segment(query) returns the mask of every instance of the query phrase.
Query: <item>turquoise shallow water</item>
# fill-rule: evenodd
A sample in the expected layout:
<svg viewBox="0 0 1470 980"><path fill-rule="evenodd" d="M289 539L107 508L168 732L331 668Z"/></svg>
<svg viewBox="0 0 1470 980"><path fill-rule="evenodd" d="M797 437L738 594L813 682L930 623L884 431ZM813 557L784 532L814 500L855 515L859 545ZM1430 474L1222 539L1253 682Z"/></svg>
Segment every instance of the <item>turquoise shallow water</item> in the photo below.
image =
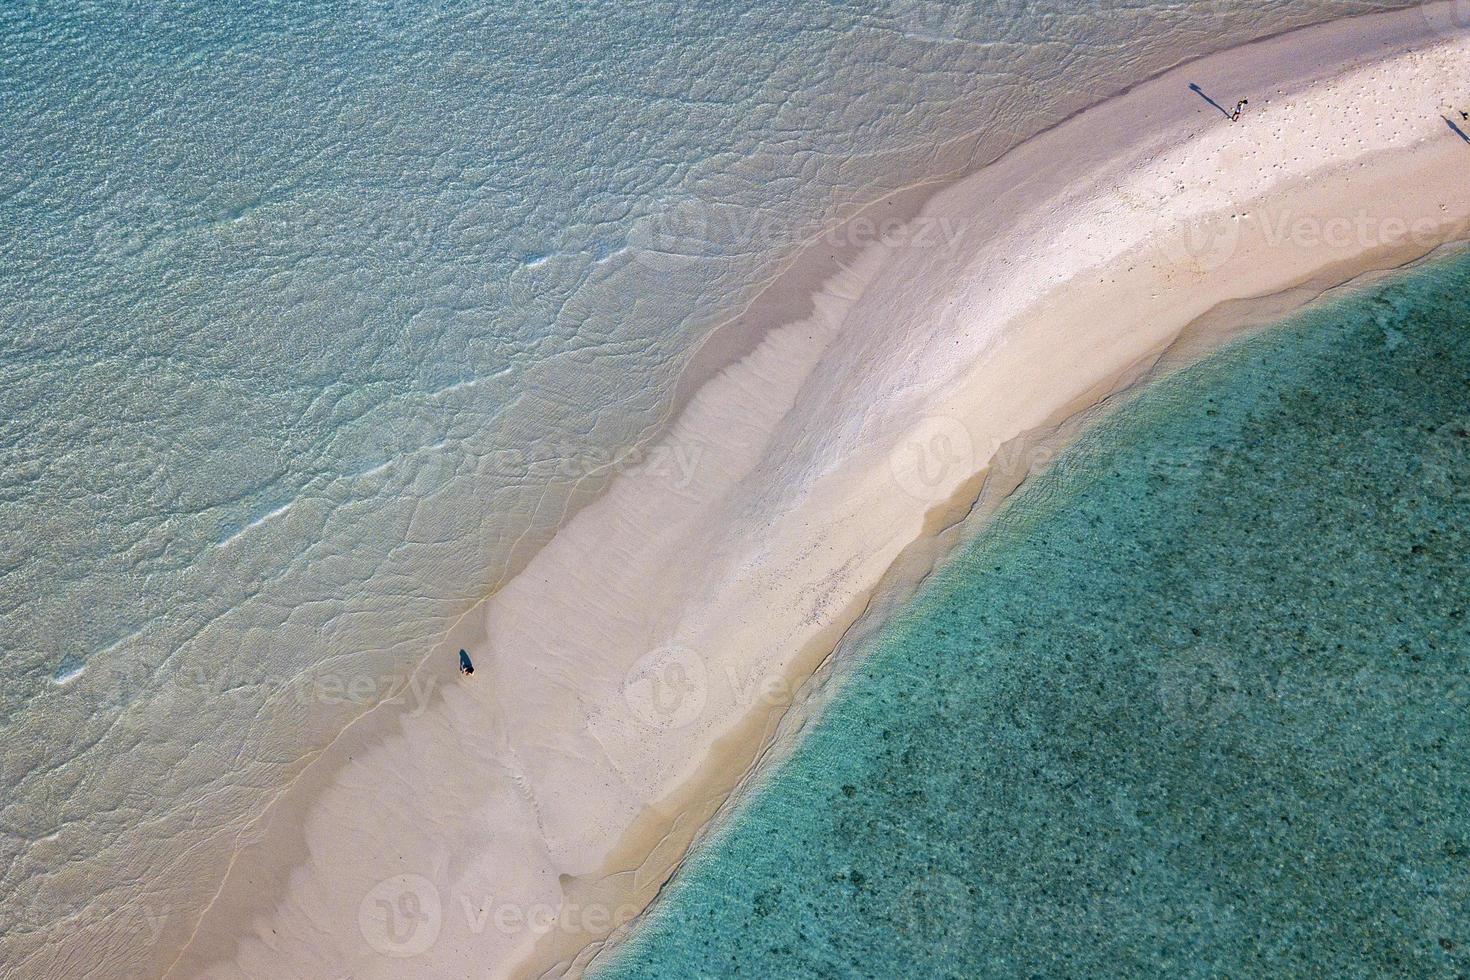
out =
<svg viewBox="0 0 1470 980"><path fill-rule="evenodd" d="M1470 258L1462 258L1330 305L1175 375L1093 430L948 567L883 635L806 742L667 889L645 927L599 975L605 978L736 976L1026 976L1177 975L1456 976L1470 969L1470 582Z"/></svg>

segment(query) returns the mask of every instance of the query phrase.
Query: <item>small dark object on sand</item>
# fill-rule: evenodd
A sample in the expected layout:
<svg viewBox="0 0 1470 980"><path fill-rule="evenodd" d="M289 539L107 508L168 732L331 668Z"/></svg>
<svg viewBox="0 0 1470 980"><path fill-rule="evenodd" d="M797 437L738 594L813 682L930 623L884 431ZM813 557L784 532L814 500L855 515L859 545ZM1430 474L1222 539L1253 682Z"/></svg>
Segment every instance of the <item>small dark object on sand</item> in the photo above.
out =
<svg viewBox="0 0 1470 980"><path fill-rule="evenodd" d="M1240 118L1243 112L1243 108L1248 104L1248 100L1242 99L1237 104L1230 118L1233 123Z"/></svg>
<svg viewBox="0 0 1470 980"><path fill-rule="evenodd" d="M462 648L459 652L459 668L461 673L467 676L474 674L474 668L470 658L466 651Z"/></svg>

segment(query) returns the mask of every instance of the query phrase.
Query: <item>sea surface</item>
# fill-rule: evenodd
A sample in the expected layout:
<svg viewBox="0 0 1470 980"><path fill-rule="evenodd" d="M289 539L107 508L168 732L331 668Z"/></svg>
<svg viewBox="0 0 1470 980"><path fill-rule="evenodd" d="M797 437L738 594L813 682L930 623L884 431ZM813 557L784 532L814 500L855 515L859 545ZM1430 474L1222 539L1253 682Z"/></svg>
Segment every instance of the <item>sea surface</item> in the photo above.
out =
<svg viewBox="0 0 1470 980"><path fill-rule="evenodd" d="M1163 381L1089 431L928 584L917 602L888 625L806 740L684 868L598 977L1463 976L1470 968L1470 378L1470 256L1460 256L1309 312Z"/></svg>
<svg viewBox="0 0 1470 980"><path fill-rule="evenodd" d="M515 570L628 450L660 426L688 354L824 226L892 189L987 161L1030 134L1178 61L1302 24L1409 3L1362 0L1144 0L693 4L202 0L0 4L0 697L0 973L84 922L111 931L99 948L183 934L228 858L234 831L351 719L394 690L455 619Z"/></svg>

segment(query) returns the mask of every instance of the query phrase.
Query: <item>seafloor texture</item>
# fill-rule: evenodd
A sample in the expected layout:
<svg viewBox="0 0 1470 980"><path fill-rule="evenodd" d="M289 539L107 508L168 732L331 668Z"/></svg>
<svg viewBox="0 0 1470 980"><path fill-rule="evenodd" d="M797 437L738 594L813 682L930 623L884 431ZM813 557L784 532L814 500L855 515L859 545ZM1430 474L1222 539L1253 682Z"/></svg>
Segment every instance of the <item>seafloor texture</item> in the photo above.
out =
<svg viewBox="0 0 1470 980"><path fill-rule="evenodd" d="M1320 309L1165 381L1092 431L939 576L913 608L889 627L804 744L678 877L601 977L730 976L1464 975L1470 962L1470 600L1470 259L1458 258Z"/></svg>

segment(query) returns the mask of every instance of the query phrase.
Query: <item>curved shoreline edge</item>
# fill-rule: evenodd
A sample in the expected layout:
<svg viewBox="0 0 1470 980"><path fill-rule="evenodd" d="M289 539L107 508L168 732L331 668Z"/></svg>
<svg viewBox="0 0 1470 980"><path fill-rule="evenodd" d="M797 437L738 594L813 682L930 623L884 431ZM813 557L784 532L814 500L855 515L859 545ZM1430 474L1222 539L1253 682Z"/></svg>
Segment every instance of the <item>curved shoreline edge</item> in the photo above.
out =
<svg viewBox="0 0 1470 980"><path fill-rule="evenodd" d="M1327 25L1238 49L1169 72L1050 130L973 175L942 186L902 228L926 221L942 233L937 246L876 242L858 250L827 282L805 282L814 315L793 317L693 394L664 444L695 461L687 481L650 468L617 477L514 580L463 621L444 646L472 647L480 676L461 684L437 657L422 668L431 697L378 710L338 741L270 812L170 975L392 975L409 961L430 972L473 961L505 974L580 972L617 922L582 915L581 929L500 929L497 908L613 911L646 903L732 791L799 733L813 677L849 650L944 554L942 537L975 503L1005 497L989 462L1028 433L1049 432L1163 364L1194 358L1243 325L1268 322L1368 270L1399 267L1470 233L1470 194L1455 177L1470 155L1426 102L1470 67L1465 31L1433 15L1448 5ZM439 919L427 948L402 945L374 909L392 888L432 889ZM1235 77L1253 78L1251 115L1232 128L1183 84L1222 89ZM659 696L671 667L703 674L697 712ZM341 816L378 816L365 838L352 837ZM964 458L940 460L930 451L943 444Z"/></svg>
<svg viewBox="0 0 1470 980"><path fill-rule="evenodd" d="M798 748L807 726L820 722L824 708L842 693L846 667L864 659L891 618L913 600L959 551L984 534L1014 497L1095 424L1131 403L1151 386L1231 344L1268 329L1283 320L1410 271L1470 251L1470 240L1454 241L1399 266L1372 270L1299 301L1304 291L1294 289L1272 298L1292 302L1280 314L1263 313L1236 322L1224 316L1204 316L1163 350L1120 373L1118 384L1100 399L1055 422L1021 434L997 451L1004 464L990 466L952 500L953 509L932 519L932 532L902 552L842 637L797 686L780 719L761 742L757 755L712 813L689 836L684 855L713 843L737 819L742 803L761 791L764 780ZM621 943L650 915L683 866L682 859L661 870L646 867L656 854L637 867L640 873L659 883L642 909L603 941L583 949L566 965L582 972L617 954ZM715 764L705 778L715 782Z"/></svg>

